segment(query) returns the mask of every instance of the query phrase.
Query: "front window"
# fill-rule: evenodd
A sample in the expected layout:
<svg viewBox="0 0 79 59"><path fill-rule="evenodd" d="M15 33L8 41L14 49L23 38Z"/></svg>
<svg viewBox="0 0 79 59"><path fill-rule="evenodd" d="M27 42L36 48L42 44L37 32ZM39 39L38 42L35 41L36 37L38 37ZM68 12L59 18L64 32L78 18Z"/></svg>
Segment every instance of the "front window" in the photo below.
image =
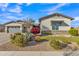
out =
<svg viewBox="0 0 79 59"><path fill-rule="evenodd" d="M62 25L62 21L52 21L52 30L58 30L60 25L61 27Z"/></svg>

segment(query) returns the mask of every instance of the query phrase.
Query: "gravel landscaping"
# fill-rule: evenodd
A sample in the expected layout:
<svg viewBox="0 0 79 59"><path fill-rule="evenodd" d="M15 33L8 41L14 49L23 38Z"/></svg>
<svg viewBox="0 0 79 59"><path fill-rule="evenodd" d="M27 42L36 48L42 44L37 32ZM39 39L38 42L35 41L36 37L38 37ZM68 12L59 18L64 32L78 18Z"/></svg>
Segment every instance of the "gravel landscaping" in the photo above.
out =
<svg viewBox="0 0 79 59"><path fill-rule="evenodd" d="M53 48L49 46L47 40L46 42L42 42L38 43L34 41L30 41L32 42L29 42L28 46L23 47L19 47L14 45L9 42L2 45L0 45L0 51L54 51L54 49Z"/></svg>

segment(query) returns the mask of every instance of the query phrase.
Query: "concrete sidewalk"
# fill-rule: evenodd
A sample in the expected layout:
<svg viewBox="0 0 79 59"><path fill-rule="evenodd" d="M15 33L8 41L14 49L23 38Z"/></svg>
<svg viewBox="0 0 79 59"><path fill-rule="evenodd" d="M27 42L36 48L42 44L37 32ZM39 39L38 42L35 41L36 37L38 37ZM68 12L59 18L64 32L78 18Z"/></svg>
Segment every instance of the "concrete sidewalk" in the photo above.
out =
<svg viewBox="0 0 79 59"><path fill-rule="evenodd" d="M63 55L64 51L0 51L0 56L64 56L64 53ZM67 55L65 56L79 56L79 50L75 51L72 51L74 52L70 53Z"/></svg>
<svg viewBox="0 0 79 59"><path fill-rule="evenodd" d="M0 56L62 56L63 54L64 53L60 52L55 51L57 52L49 51L0 51Z"/></svg>

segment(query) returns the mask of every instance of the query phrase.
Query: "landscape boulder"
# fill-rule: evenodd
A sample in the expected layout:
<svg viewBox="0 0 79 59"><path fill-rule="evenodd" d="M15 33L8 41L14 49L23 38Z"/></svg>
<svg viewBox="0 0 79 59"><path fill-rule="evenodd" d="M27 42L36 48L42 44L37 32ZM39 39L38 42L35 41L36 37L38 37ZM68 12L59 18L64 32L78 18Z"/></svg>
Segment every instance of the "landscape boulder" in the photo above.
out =
<svg viewBox="0 0 79 59"><path fill-rule="evenodd" d="M70 48L71 48L72 51L77 50L79 48L77 43L75 42L71 42L71 43L66 46Z"/></svg>

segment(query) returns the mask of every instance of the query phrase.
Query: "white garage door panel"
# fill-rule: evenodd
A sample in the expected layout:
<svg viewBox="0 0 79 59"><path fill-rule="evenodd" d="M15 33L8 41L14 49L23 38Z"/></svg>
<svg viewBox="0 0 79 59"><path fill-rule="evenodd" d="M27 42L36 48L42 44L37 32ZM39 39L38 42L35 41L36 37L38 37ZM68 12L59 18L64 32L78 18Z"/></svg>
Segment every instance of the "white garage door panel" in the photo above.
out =
<svg viewBox="0 0 79 59"><path fill-rule="evenodd" d="M8 29L9 33L12 33L21 32L20 29L20 27L11 27L13 28L9 27Z"/></svg>

